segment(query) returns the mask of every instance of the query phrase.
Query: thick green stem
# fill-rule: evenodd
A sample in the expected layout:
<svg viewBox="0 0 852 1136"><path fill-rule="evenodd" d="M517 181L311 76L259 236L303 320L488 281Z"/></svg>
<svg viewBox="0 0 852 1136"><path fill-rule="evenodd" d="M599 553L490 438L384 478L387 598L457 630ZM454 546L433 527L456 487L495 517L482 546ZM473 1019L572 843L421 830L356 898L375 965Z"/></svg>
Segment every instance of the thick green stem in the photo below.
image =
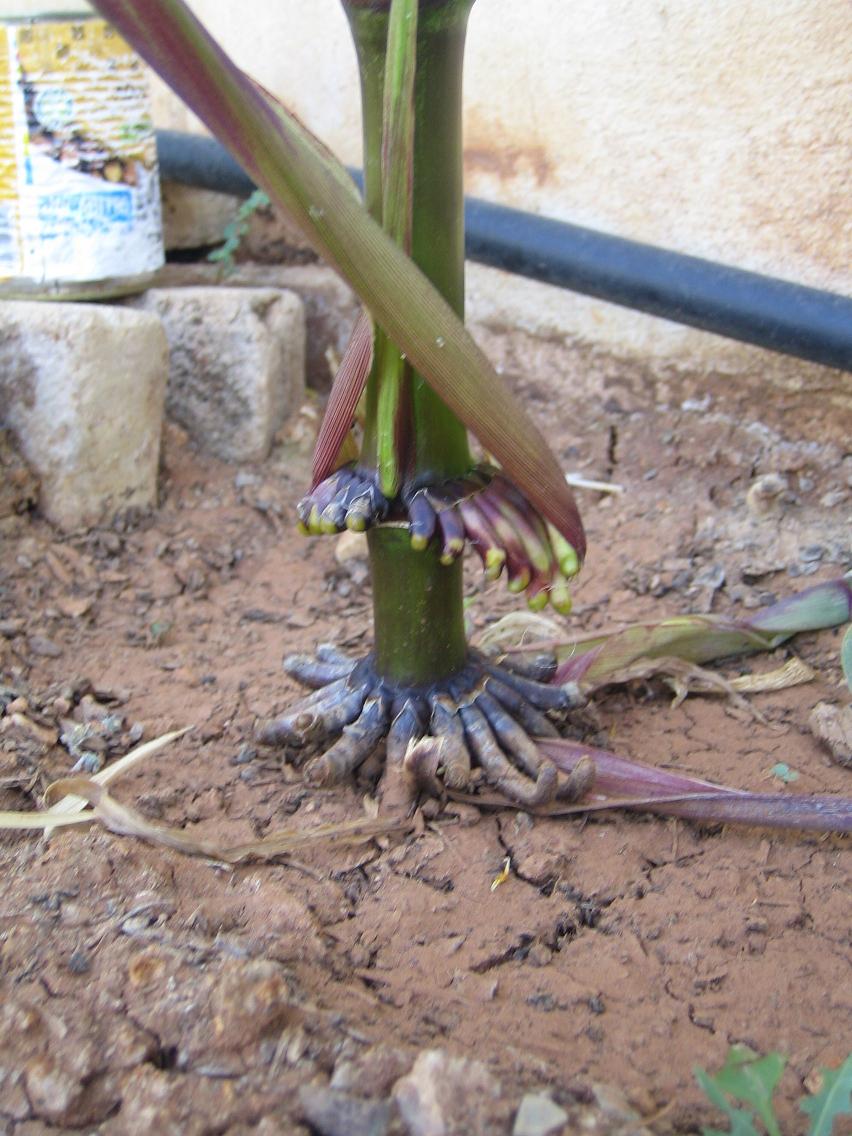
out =
<svg viewBox="0 0 852 1136"><path fill-rule="evenodd" d="M407 527L384 524L368 533L373 592L376 668L380 674L399 684L429 684L457 671L465 661L466 643L464 630L461 559L449 566L439 564L440 546L434 542L422 552L412 552Z"/></svg>
<svg viewBox="0 0 852 1136"><path fill-rule="evenodd" d="M474 0L421 0L418 10L411 248L412 258L461 316L464 308L464 251L462 129L462 66L467 19ZM439 549L432 544L426 551L412 551L405 529L381 528L370 533L370 555L374 594L375 648L379 672L396 682L431 682L459 670L466 654L462 601L461 562L448 567L439 563ZM381 144L389 2L342 0L355 41L361 79L364 138L365 201L377 220L382 216ZM471 462L465 428L416 372L411 381L411 434L408 446L408 477L439 479L465 473ZM380 376L376 372L369 382L363 458L375 462L378 449L376 431Z"/></svg>

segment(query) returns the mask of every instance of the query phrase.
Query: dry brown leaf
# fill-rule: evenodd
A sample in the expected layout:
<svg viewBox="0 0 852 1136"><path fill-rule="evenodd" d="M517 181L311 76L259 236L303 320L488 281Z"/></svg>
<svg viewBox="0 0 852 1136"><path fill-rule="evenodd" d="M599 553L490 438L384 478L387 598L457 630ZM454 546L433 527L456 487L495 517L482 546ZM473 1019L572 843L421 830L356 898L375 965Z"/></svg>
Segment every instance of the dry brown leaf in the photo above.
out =
<svg viewBox="0 0 852 1136"><path fill-rule="evenodd" d="M250 860L269 860L299 849L319 843L351 844L364 842L377 836L411 830L412 822L403 817L363 818L335 824L319 825L307 831L292 829L279 830L260 840L224 848L215 842L197 839L182 829L153 823L131 807L123 805L110 795L104 786L87 777L61 779L49 787L45 796L47 802L60 797L82 798L92 807L93 817L115 834L136 837L192 855L200 856L230 864L237 864Z"/></svg>
<svg viewBox="0 0 852 1136"><path fill-rule="evenodd" d="M827 746L834 761L844 767L852 769L852 706L839 706L824 702L819 702L810 714L808 723L812 733Z"/></svg>
<svg viewBox="0 0 852 1136"><path fill-rule="evenodd" d="M105 785L194 728L194 725L167 733L138 746L119 759L111 763L91 778L96 784ZM56 803L50 811L51 816L62 814L79 812L85 808L87 801L81 797L65 796ZM45 816L45 831L49 831L50 826ZM45 814L33 814L37 816Z"/></svg>
<svg viewBox="0 0 852 1136"><path fill-rule="evenodd" d="M775 691L812 681L816 678L816 671L798 657L792 657L779 668L763 673L738 676L730 681L730 685L734 690L744 693L752 693L768 691Z"/></svg>
<svg viewBox="0 0 852 1136"><path fill-rule="evenodd" d="M714 694L726 695L734 706L761 722L767 724L763 715L747 702L731 681L711 670L675 657L662 657L635 661L626 667L608 674L604 681L604 685L617 684L659 676L671 686L675 695L672 704L675 708L691 693Z"/></svg>
<svg viewBox="0 0 852 1136"><path fill-rule="evenodd" d="M70 594L58 599L56 605L60 612L68 618L77 619L88 613L92 608L94 601L94 596L88 596L83 597Z"/></svg>

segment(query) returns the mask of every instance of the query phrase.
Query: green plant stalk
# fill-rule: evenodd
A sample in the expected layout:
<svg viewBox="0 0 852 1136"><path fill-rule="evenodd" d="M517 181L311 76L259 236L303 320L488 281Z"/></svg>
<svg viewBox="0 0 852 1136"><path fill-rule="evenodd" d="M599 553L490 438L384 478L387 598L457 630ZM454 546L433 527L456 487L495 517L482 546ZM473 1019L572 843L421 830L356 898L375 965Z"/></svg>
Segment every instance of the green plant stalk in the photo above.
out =
<svg viewBox="0 0 852 1136"><path fill-rule="evenodd" d="M383 525L368 532L373 595L375 666L381 675L401 685L434 683L459 669L465 660L467 648L464 627L461 558L448 567L440 564L440 545L434 541L423 551L412 551L407 526Z"/></svg>
<svg viewBox="0 0 852 1136"><path fill-rule="evenodd" d="M421 0L418 16L414 104L415 108L411 257L461 317L464 304L464 241L461 128L462 72L465 31L472 0ZM432 683L460 669L467 651L464 631L461 564L441 565L437 546L414 552L406 531L384 525L370 533L369 543L374 602L374 637L377 669L388 679L402 683ZM374 218L383 217L382 151L389 3L343 0L356 45L361 82L364 135L365 201ZM411 375L408 477L444 478L464 474L471 462L465 427L416 372ZM396 427L380 409L382 380L391 378L393 348L377 340L374 369L368 382L364 458L375 461L386 448L388 429ZM385 447L377 434L384 432Z"/></svg>
<svg viewBox="0 0 852 1136"><path fill-rule="evenodd" d="M367 464L375 464L379 475L379 489L389 499L393 499L400 492L402 475L400 453L405 443L406 433L403 419L410 401L410 371L403 356L380 329L376 329L374 349L374 374L377 381L371 384L368 393L369 419L374 424L375 454Z"/></svg>

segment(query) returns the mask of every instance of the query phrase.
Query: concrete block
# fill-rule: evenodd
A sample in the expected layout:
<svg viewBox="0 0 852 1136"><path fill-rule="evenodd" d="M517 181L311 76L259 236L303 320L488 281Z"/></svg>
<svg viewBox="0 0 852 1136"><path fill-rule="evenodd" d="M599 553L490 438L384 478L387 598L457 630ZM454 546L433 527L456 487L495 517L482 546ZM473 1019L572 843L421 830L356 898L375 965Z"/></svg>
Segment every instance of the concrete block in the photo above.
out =
<svg viewBox="0 0 852 1136"><path fill-rule="evenodd" d="M288 214L273 203L253 211L248 219L247 230L240 246L241 260L275 266L295 266L315 263L317 259L312 247L300 230L290 220Z"/></svg>
<svg viewBox="0 0 852 1136"><path fill-rule="evenodd" d="M167 414L185 428L198 447L225 460L236 462L263 460L268 454L274 434L287 415L301 405L304 392L305 326L303 304L294 293L269 288L193 287L176 289L153 289L131 302L160 317L169 343L170 354Z"/></svg>
<svg viewBox="0 0 852 1136"><path fill-rule="evenodd" d="M167 344L161 324L152 314L109 305L6 301L0 304L0 424L12 429L22 453L40 481L39 507L48 519L66 529L99 521L116 511L155 504L161 427L167 375Z"/></svg>
<svg viewBox="0 0 852 1136"><path fill-rule="evenodd" d="M300 297L304 305L306 326L306 382L314 389L324 392L330 389L333 376L329 355L341 358L360 309L359 302L347 284L329 267L320 263L293 265L265 265L238 263L224 281L228 287L278 288L293 291ZM156 287L173 288L214 284L221 279L221 271L213 264L168 264L156 274Z"/></svg>
<svg viewBox="0 0 852 1136"><path fill-rule="evenodd" d="M161 186L163 229L165 250L182 249L199 249L223 243L226 226L234 222L240 203L240 198L211 191L187 186L174 182L164 181Z"/></svg>

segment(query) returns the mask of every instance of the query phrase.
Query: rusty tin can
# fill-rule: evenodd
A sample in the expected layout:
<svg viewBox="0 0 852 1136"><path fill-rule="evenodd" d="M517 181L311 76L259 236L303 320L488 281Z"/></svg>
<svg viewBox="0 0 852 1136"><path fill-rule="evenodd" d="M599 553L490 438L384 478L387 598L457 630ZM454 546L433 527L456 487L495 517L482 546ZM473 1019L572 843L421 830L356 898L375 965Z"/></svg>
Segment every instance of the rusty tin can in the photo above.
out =
<svg viewBox="0 0 852 1136"><path fill-rule="evenodd" d="M147 78L142 61L108 23L86 11L0 18L0 298L95 299L141 291L164 261L159 181Z"/></svg>

